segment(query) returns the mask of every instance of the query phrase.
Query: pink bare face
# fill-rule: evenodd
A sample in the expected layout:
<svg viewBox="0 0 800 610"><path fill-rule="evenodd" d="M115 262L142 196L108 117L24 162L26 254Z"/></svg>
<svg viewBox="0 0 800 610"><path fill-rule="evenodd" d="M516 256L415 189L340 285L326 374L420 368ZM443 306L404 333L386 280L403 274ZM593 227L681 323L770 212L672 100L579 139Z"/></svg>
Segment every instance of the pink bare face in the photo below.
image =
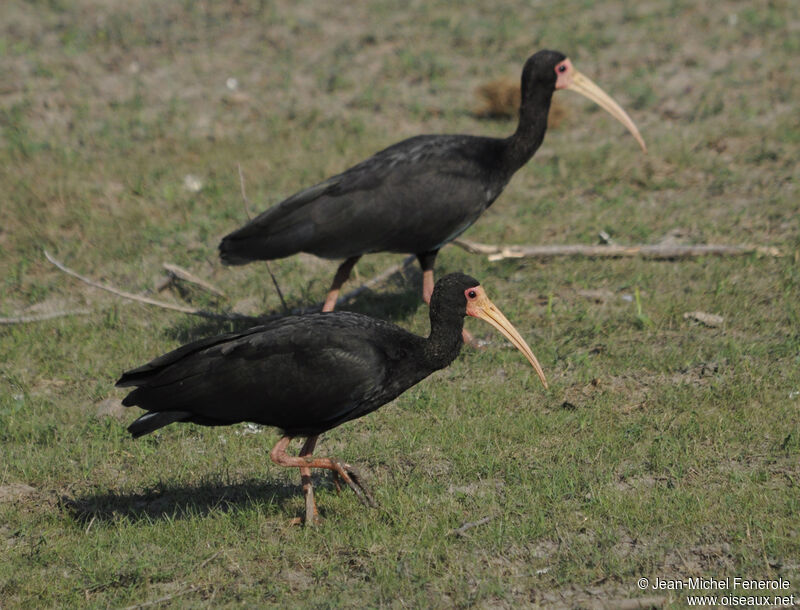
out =
<svg viewBox="0 0 800 610"><path fill-rule="evenodd" d="M567 58L556 65L555 70L557 77L555 88L556 90L568 88L572 85L573 75L575 71L569 59Z"/></svg>
<svg viewBox="0 0 800 610"><path fill-rule="evenodd" d="M503 314L490 300L481 286L477 285L463 291L467 301L466 311L467 315L482 319L494 327L525 355L537 373L545 388L547 388L547 382L543 371L538 361L527 344L518 332Z"/></svg>
<svg viewBox="0 0 800 610"><path fill-rule="evenodd" d="M467 308L467 314L475 316L474 310L471 304L475 302L480 295L485 295L481 286L475 286L464 291L464 293L468 303Z"/></svg>

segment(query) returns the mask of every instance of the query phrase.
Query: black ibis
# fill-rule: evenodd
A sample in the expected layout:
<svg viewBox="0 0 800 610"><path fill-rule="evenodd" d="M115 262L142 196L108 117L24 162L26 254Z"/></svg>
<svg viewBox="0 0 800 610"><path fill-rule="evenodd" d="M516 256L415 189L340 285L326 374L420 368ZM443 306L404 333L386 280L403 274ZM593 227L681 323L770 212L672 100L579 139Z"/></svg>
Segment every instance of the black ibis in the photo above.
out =
<svg viewBox="0 0 800 610"><path fill-rule="evenodd" d="M514 173L532 157L543 141L552 94L559 89L571 89L591 99L625 125L646 152L645 144L632 120L618 104L589 79L577 71L566 56L556 51L542 50L531 56L524 65L521 80L521 102L517 130L507 139L465 135L423 135L404 140L385 149L340 174L293 195L262 213L222 239L219 248L223 264L240 265L257 260L273 260L304 252L331 259L345 259L338 268L322 311L333 311L341 287L357 260L366 253L384 251L416 254L423 271L423 299L429 303L433 286L433 266L439 249L465 231L498 197Z"/></svg>
<svg viewBox="0 0 800 610"><path fill-rule="evenodd" d="M537 359L518 332L486 295L478 281L461 273L450 274L437 281L430 303L430 335L425 339L390 323L352 312L333 312L284 317L260 326L192 342L123 374L116 385L120 387L137 386L122 402L127 406L137 405L148 411L127 428L135 439L174 422L189 422L213 427L247 421L279 428L283 434L269 454L274 463L299 468L306 497L306 523L318 520L310 476L312 468L330 469L345 481L366 504L375 504L354 467L337 459L311 456L319 435L345 422L363 416L384 405L437 370L447 367L460 353L465 314L484 319L506 336L529 360L546 388L547 382ZM285 452L294 437L307 438L297 458Z"/></svg>

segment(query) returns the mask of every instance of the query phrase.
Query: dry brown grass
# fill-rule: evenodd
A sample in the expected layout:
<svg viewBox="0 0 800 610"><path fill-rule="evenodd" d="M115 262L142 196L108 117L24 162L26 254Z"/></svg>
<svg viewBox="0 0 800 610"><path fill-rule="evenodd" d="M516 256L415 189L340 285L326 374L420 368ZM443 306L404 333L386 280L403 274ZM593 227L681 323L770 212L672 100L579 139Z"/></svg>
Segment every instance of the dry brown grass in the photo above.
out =
<svg viewBox="0 0 800 610"><path fill-rule="evenodd" d="M479 100L479 105L472 111L476 116L482 118L490 118L517 119L520 102L520 86L519 79L513 79L509 77L502 77L482 84L476 88L475 93ZM551 105L548 121L548 129L558 129L566 115L566 109L555 99Z"/></svg>

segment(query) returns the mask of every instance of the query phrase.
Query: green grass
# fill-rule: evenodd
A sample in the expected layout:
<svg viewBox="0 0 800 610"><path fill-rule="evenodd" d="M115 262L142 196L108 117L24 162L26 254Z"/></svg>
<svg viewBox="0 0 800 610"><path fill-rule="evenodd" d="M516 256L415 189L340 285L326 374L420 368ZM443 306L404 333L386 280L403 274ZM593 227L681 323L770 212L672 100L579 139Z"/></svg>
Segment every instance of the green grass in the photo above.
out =
<svg viewBox="0 0 800 610"><path fill-rule="evenodd" d="M442 607L581 606L640 595L638 577L786 578L800 594L800 495L800 228L796 193L800 83L793 61L800 43L791 2L647 3L504 1L471 8L445 1L402 6L378 1L325 6L309 1L190 3L10 0L0 9L0 316L85 307L93 313L0 329L0 607L123 607L157 601L163 606ZM338 494L325 476L315 476L323 526L308 530L288 525L303 510L297 473L275 468L266 456L276 432L175 426L134 442L124 430L136 413L100 418L99 402L124 395L112 385L121 373L189 340L234 327L126 302L78 283L46 263L44 247L75 269L134 292L152 291L165 261L181 265L221 287L228 297L217 301L195 290L182 295L198 307L276 312L281 305L263 264L224 269L215 257L218 238L245 221L236 163L242 164L251 210L260 210L406 136L429 132L509 134L514 124L473 118L475 86L500 76L518 75L525 57L542 46L560 49L631 112L651 150L645 158L620 125L576 96L556 94L567 115L498 201L464 237L488 243L595 243L603 230L620 243L657 242L672 231L684 242L777 246L784 257L709 258L667 262L630 259L490 262L451 246L441 253L436 273L461 270L476 276L533 347L552 383L546 392L519 354L475 321L468 328L491 341L484 351L465 349L459 360L376 413L325 434L319 450L362 466L381 509L365 510L350 491ZM419 272L413 271L350 306L424 334L428 310L418 302ZM292 307L322 300L337 263L300 255L271 264ZM359 261L358 277L368 278L401 259L381 253ZM684 319L683 313L699 310L724 316L722 327L708 328ZM183 186L188 173L201 179L204 187L194 194ZM683 606L681 592L668 592L667 605ZM455 536L452 530L488 517L488 521ZM232 76L241 84L234 94L225 85Z"/></svg>

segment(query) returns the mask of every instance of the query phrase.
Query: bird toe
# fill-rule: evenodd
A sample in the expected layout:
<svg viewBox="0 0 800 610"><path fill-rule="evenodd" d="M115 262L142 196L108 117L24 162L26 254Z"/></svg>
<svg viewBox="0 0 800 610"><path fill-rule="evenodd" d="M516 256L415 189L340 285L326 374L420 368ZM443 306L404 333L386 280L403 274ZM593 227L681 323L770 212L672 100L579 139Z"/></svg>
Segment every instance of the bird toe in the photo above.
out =
<svg viewBox="0 0 800 610"><path fill-rule="evenodd" d="M374 508L378 506L366 485L359 471L354 467L345 463L337 462L337 474L349 485L364 504Z"/></svg>

